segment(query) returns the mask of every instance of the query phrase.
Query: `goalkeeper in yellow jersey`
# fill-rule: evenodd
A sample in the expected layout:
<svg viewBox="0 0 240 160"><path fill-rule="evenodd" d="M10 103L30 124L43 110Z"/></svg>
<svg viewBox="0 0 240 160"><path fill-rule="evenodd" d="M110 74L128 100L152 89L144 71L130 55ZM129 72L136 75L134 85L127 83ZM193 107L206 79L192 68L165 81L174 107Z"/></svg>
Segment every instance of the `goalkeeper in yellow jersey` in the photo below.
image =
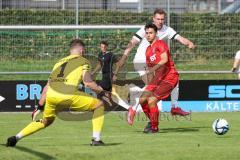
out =
<svg viewBox="0 0 240 160"><path fill-rule="evenodd" d="M93 137L91 145L94 146L104 145L100 137L103 124L104 120L104 107L103 102L95 98L90 95L78 90L79 83L83 82L85 86L90 88L99 94L103 94L105 91L99 86L91 79L90 69L91 69L89 61L83 57L84 51L84 44L80 39L76 39L71 41L70 46L70 55L60 60L55 64L48 81L47 87L46 98L46 102L45 107L43 113L43 118L40 120L32 122L23 129L15 136L9 137L7 140L7 146L15 146L18 141L25 137L45 128L51 124L52 124L56 116L60 111L67 109L73 111L93 111L92 123L93 127Z"/></svg>

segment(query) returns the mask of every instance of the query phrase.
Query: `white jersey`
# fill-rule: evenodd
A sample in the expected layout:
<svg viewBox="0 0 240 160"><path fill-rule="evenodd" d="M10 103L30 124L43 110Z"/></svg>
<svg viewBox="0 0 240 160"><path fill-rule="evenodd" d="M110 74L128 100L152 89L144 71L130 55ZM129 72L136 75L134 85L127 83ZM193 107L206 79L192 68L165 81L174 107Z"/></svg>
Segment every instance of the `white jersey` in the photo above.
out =
<svg viewBox="0 0 240 160"><path fill-rule="evenodd" d="M158 29L157 34L158 39L164 40L165 39L176 39L178 35L178 33L172 28L165 25L163 25L161 29ZM142 27L137 31L133 37L135 39L140 42L140 40L142 44L143 43L147 42L147 44L149 44L146 38L145 37L146 33L145 30L145 26Z"/></svg>
<svg viewBox="0 0 240 160"><path fill-rule="evenodd" d="M140 74L140 76L144 75L145 73L146 63L146 59L145 52L147 48L149 45L149 43L145 37L145 26L142 27L142 28L137 31L133 37L135 39L140 42L140 44L138 48L133 61L135 70ZM158 29L157 34L158 39L162 40L173 39L177 39L177 38L179 35L174 29L165 25L163 25L161 29Z"/></svg>
<svg viewBox="0 0 240 160"><path fill-rule="evenodd" d="M240 50L236 53L235 58L236 59L240 59Z"/></svg>
<svg viewBox="0 0 240 160"><path fill-rule="evenodd" d="M236 59L240 59L240 50L236 53L235 58ZM238 71L240 71L240 67L239 66Z"/></svg>

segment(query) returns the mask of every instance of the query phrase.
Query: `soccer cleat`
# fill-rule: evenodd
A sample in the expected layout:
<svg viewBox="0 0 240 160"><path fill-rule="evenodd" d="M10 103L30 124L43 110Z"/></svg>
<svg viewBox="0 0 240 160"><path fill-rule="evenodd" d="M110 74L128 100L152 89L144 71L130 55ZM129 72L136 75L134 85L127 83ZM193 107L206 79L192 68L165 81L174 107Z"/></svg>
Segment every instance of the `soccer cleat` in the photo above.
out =
<svg viewBox="0 0 240 160"><path fill-rule="evenodd" d="M9 147L14 147L16 145L17 141L16 137L14 136L10 137L7 139L7 141L6 146L8 147L11 146Z"/></svg>
<svg viewBox="0 0 240 160"><path fill-rule="evenodd" d="M104 146L105 145L103 141L99 140L101 141L95 141L93 138L92 141L90 145L93 146Z"/></svg>
<svg viewBox="0 0 240 160"><path fill-rule="evenodd" d="M133 124L134 118L136 113L135 109L134 111L132 107L129 107L128 111L127 120L128 124L131 125Z"/></svg>
<svg viewBox="0 0 240 160"><path fill-rule="evenodd" d="M173 115L186 116L190 114L190 112L187 112L183 110L179 107L172 107L171 110L171 114Z"/></svg>
<svg viewBox="0 0 240 160"><path fill-rule="evenodd" d="M148 127L149 128L145 128L143 132L144 133L148 134L149 133L157 133L158 132L158 128L154 128Z"/></svg>
<svg viewBox="0 0 240 160"><path fill-rule="evenodd" d="M148 122L144 129L143 133L144 131L144 133L151 129L151 122Z"/></svg>

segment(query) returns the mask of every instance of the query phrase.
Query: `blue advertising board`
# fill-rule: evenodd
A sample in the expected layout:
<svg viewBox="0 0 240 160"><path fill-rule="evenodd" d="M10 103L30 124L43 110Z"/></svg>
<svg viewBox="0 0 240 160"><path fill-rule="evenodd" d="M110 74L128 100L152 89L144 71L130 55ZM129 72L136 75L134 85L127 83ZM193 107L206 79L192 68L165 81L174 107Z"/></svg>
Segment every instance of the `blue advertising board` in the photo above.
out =
<svg viewBox="0 0 240 160"><path fill-rule="evenodd" d="M185 110L189 111L190 110L194 112L215 112L236 111L240 111L240 84L239 80L181 80L179 86L179 106ZM41 95L41 91L46 83L46 81L0 81L0 111L4 112L9 111L32 111L36 105ZM169 111L171 105L169 97L168 99L163 101L162 106L163 111ZM119 81L118 84L120 85L133 83L139 86L143 86L141 81ZM127 110L121 107L120 106L117 110Z"/></svg>
<svg viewBox="0 0 240 160"><path fill-rule="evenodd" d="M215 112L236 111L240 111L240 81L238 80L184 80L186 81L181 81L179 87L179 101L178 103L181 108L188 111L190 110L194 112ZM167 106L171 106L170 99L166 100L168 101L163 101L163 111L169 111L170 109L171 108Z"/></svg>

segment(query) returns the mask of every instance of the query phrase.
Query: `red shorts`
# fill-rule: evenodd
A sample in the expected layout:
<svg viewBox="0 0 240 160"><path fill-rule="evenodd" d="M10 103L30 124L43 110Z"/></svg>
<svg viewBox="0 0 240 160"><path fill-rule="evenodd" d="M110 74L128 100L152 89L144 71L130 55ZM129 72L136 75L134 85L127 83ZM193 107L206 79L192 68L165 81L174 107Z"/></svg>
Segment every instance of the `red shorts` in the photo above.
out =
<svg viewBox="0 0 240 160"><path fill-rule="evenodd" d="M152 92L155 97L159 100L166 99L170 95L172 90L175 88L178 83L179 79L179 75L177 74L170 74L163 78L160 78L157 76L146 86L145 91Z"/></svg>

